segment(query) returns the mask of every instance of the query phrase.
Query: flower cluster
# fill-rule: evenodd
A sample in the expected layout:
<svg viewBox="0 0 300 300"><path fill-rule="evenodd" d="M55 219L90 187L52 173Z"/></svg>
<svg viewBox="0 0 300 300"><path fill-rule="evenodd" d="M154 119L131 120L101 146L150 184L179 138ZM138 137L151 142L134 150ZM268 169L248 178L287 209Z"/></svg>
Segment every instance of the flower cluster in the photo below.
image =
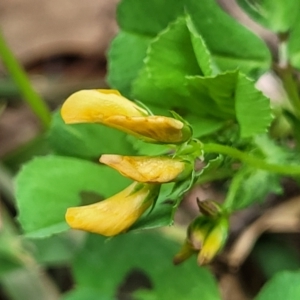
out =
<svg viewBox="0 0 300 300"><path fill-rule="evenodd" d="M108 154L101 156L100 162L113 168L134 181L129 187L117 194L105 200L91 205L68 208L65 219L71 228L97 233L106 236L113 236L127 231L146 210L154 204L159 194L161 184L183 180L193 172L193 163L181 157L159 156L125 156ZM154 116L149 112L122 96L115 90L83 90L73 94L66 100L61 109L62 117L66 124L79 123L99 123L122 131L135 136L146 142L156 143L181 144L190 139L192 135L192 131L189 125L177 119L163 116Z"/></svg>
<svg viewBox="0 0 300 300"><path fill-rule="evenodd" d="M124 176L133 180L132 184L122 191L107 199L94 204L69 208L66 213L66 220L71 228L97 233L106 236L114 236L127 231L141 216L145 212L155 204L159 194L161 185L165 183L174 182L181 188L181 195L190 188L195 179L194 162L196 157L202 154L199 140L192 140L192 131L190 125L174 113L174 118L153 115L150 111L139 106L133 102L125 98L116 90L82 90L71 95L62 106L61 113L63 119L67 124L78 123L97 123L112 127L139 138L146 142L177 145L177 149L174 155L152 156L126 156L111 154L105 154L100 157L100 162L116 170ZM174 258L175 265L181 262L197 252L199 265L208 264L222 247L225 241L228 230L228 220L217 205L198 202L200 210L203 214L192 221L188 228L186 240L181 250ZM186 189L182 183L187 183Z"/></svg>

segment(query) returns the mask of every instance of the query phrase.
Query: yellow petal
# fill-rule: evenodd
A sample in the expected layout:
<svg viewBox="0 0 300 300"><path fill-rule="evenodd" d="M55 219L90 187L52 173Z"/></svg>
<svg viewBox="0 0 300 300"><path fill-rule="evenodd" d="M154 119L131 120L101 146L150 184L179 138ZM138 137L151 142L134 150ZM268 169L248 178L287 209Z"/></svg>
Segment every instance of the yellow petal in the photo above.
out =
<svg viewBox="0 0 300 300"><path fill-rule="evenodd" d="M117 115L106 118L105 123L109 126L113 127L128 133L150 142L167 143L173 144L180 143L186 141L191 137L192 133L190 127L185 125L180 121L172 118L161 116L134 117L130 117L124 116Z"/></svg>
<svg viewBox="0 0 300 300"><path fill-rule="evenodd" d="M105 118L115 115L132 116L143 116L148 115L147 111L141 108L131 101L122 96L117 90L111 90L100 89L96 90L81 90L71 95L64 103L61 109L61 114L64 121L69 124L74 123L82 123L86 122L95 123L102 123Z"/></svg>
<svg viewBox="0 0 300 300"><path fill-rule="evenodd" d="M119 171L122 175L132 179L139 182L152 183L165 183L178 180L182 180L190 174L193 168L188 164L179 159L174 159L164 156L151 157L145 156L132 156L110 155L101 155L100 162L105 164Z"/></svg>
<svg viewBox="0 0 300 300"><path fill-rule="evenodd" d="M113 236L121 233L127 230L152 204L154 200L158 195L159 185L142 184L135 182L119 193L103 201L91 205L69 208L66 213L66 220L71 228L97 233L106 236Z"/></svg>

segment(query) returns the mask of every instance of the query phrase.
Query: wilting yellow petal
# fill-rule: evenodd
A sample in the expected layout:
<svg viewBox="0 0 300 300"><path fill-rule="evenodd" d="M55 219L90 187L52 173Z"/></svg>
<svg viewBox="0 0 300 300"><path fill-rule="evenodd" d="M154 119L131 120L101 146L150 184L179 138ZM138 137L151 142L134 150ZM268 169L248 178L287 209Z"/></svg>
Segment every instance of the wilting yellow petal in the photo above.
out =
<svg viewBox="0 0 300 300"><path fill-rule="evenodd" d="M113 127L138 137L146 141L156 143L168 143L172 144L181 143L188 140L192 136L191 128L180 121L172 118L161 116L133 117L115 115L107 118L105 122L108 126Z"/></svg>
<svg viewBox="0 0 300 300"><path fill-rule="evenodd" d="M135 182L119 193L107 199L94 204L85 206L68 208L66 215L66 220L70 227L76 229L97 233L106 236L113 236L121 233L127 230L153 203L159 192L159 185L143 184Z"/></svg>
<svg viewBox="0 0 300 300"><path fill-rule="evenodd" d="M180 159L172 158L164 156L149 157L147 156L132 156L110 155L101 155L100 162L105 164L119 171L122 175L132 179L139 182L152 183L165 183L173 181L178 181L183 179L187 177L192 171L192 167L190 163L185 162Z"/></svg>
<svg viewBox="0 0 300 300"><path fill-rule="evenodd" d="M88 122L93 123L105 123L105 119L110 116L116 115L131 116L143 116L148 115L147 111L141 108L131 101L122 96L117 90L111 90L99 89L97 90L81 90L71 95L64 103L61 109L61 114L63 119L67 124Z"/></svg>

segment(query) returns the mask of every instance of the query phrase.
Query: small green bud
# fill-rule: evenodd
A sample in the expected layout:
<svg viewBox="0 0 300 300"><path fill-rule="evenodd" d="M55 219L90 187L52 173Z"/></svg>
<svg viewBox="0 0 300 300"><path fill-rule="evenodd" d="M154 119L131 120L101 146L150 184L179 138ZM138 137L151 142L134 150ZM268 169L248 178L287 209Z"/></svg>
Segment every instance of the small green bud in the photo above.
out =
<svg viewBox="0 0 300 300"><path fill-rule="evenodd" d="M199 265L204 265L210 263L212 260L223 247L226 241L228 234L228 230L229 224L227 216L220 215L202 215L195 218L191 223L188 228L187 233L187 237L179 253L175 256L174 261L175 264L178 264L189 258L193 253L198 253L198 257L197 260Z"/></svg>

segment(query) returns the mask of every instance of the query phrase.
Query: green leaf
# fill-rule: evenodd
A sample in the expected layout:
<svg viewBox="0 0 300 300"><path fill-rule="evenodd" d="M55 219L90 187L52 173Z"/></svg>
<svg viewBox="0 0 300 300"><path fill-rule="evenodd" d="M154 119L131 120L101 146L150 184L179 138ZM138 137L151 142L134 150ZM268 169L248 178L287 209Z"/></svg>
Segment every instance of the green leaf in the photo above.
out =
<svg viewBox="0 0 300 300"><path fill-rule="evenodd" d="M267 172L262 170L254 169L245 165L236 173L232 180L228 194L224 205L232 210L245 208L247 206L254 203L263 201L267 195L271 193L278 194L282 194L282 188L280 182L281 177L277 174ZM275 143L271 138L266 135L259 135L253 138L254 145L253 154L260 159L269 163L278 164L294 165L299 164L299 155L290 149Z"/></svg>
<svg viewBox="0 0 300 300"><path fill-rule="evenodd" d="M170 148L169 145L161 144L156 144L146 143L143 141L133 136L127 136L128 139L133 146L138 155L148 155L153 156L158 155L162 155L166 154L170 152Z"/></svg>
<svg viewBox="0 0 300 300"><path fill-rule="evenodd" d="M186 0L186 9L197 31L203 38L214 60L219 68L224 71L239 69L245 73L256 76L269 69L271 61L271 55L265 43L260 38L237 22L223 11L218 5L216 1L208 0Z"/></svg>
<svg viewBox="0 0 300 300"><path fill-rule="evenodd" d="M103 293L112 299L120 292L120 285L125 286L131 283L130 278L137 273L142 277L147 284L135 287L142 289L150 288L149 293L153 294L153 299L170 299L183 300L187 299L192 300L201 297L206 300L215 300L220 299L217 286L212 276L207 269L198 267L193 259L190 260L179 266L174 267L171 261L172 257L180 247L176 243L161 236L157 233L152 233L132 234L121 235L106 242L104 238L96 235L89 235L86 245L78 256L74 263L73 269L77 285L81 288L91 288L99 290L100 295Z"/></svg>
<svg viewBox="0 0 300 300"><path fill-rule="evenodd" d="M277 273L281 271L288 270L299 270L300 266L300 260L297 249L291 245L285 242L281 235L269 234L271 235L265 235L257 241L251 255L256 261L260 267L260 269L266 278L270 278Z"/></svg>
<svg viewBox="0 0 300 300"><path fill-rule="evenodd" d="M185 18L181 17L173 22L154 39L149 46L145 60L145 65L139 74L138 78L134 82L132 88L134 97L148 104L173 110L177 108L192 109L189 104L188 90L185 85L185 77L188 75L202 74L195 56L190 34L186 24Z"/></svg>
<svg viewBox="0 0 300 300"><path fill-rule="evenodd" d="M254 138L254 142L257 148L257 151L260 151L260 153L268 162L278 164L292 164L294 159L296 158L296 162L299 159L295 157L294 158L294 154L291 149L285 146L281 146L278 144L268 136L266 135L259 135Z"/></svg>
<svg viewBox="0 0 300 300"><path fill-rule="evenodd" d="M142 35L134 34L130 32L126 32L121 30L112 42L108 54L108 73L107 80L110 86L117 89L125 96L130 97L131 86L131 82L136 78L139 72L143 65L143 60L146 54L146 51L150 41L151 41L152 37ZM130 53L130 56L127 54Z"/></svg>
<svg viewBox="0 0 300 300"><path fill-rule="evenodd" d="M238 81L236 88L235 95L235 103L236 115L238 122L240 126L240 134L242 138L250 137L261 133L265 133L272 120L272 117L269 99L263 95L260 91L256 89L253 81L249 79L243 74L239 74Z"/></svg>
<svg viewBox="0 0 300 300"><path fill-rule="evenodd" d="M233 178L228 195L224 203L225 207L232 211L242 209L252 204L257 203L262 203L265 199L267 195L271 193L278 194L282 193L282 188L280 184L279 177L278 175L264 171L251 168L245 166L238 171Z"/></svg>
<svg viewBox="0 0 300 300"><path fill-rule="evenodd" d="M117 14L117 19L120 27L124 30L128 32L134 32L138 34L150 36L154 36L166 27L170 21L174 20L177 16L183 13L184 0L167 0L163 1L157 0L150 0L142 2L138 0L124 0L119 3Z"/></svg>
<svg viewBox="0 0 300 300"><path fill-rule="evenodd" d="M67 230L68 226L64 218L65 213L68 207L78 206L86 195L91 195L93 199L98 201L107 197L119 191L128 184L128 180L118 174L112 169L85 161L73 158L54 156L36 158L29 163L25 165L18 175L16 181L16 195L19 214L18 218L26 235L30 237L44 237Z"/></svg>
<svg viewBox="0 0 300 300"><path fill-rule="evenodd" d="M237 0L238 3L252 19L264 26L277 33L283 33L289 31L293 26L296 23L300 8L300 2L297 0L284 0L286 1L278 0L242 0Z"/></svg>
<svg viewBox="0 0 300 300"><path fill-rule="evenodd" d="M62 300L93 300L97 299L106 300L112 300L111 296L108 296L104 294L98 289L87 287L77 287L77 289L70 292L62 296L64 297L60 298Z"/></svg>
<svg viewBox="0 0 300 300"><path fill-rule="evenodd" d="M210 58L200 36L195 31L192 24L188 20L191 33L187 27L185 18L178 18L175 22L171 23L167 29L160 33L157 37L150 45L147 52L144 69L140 72L139 76L133 85L133 94L140 100L157 106L175 110L184 117L187 112L200 116L213 116L218 118L223 117L222 112L227 115L234 116L234 103L232 100L236 83L237 71L228 72L211 77L202 77L203 72L210 73ZM198 41L204 48L198 47L197 60L195 56L193 45L191 41L191 34L192 33L194 44ZM204 71L202 71L198 65L203 65ZM221 114L218 106L222 109ZM199 60L202 54L202 61Z"/></svg>
<svg viewBox="0 0 300 300"><path fill-rule="evenodd" d="M189 115L185 115L185 119L189 122L193 129L193 136L197 138L199 138L213 133L217 131L223 127L224 125L224 121L211 117L205 118L207 117L202 117L200 118L194 114L187 114Z"/></svg>
<svg viewBox="0 0 300 300"><path fill-rule="evenodd" d="M97 161L102 154L112 153L117 154L132 154L135 152L131 144L127 139L127 135L120 131L98 124L65 124L60 115L59 112L55 113L49 134L49 141L53 149L56 154L90 159Z"/></svg>
<svg viewBox="0 0 300 300"><path fill-rule="evenodd" d="M75 240L70 234L62 233L64 234L59 234L43 239L34 239L30 240L30 245L34 250L33 254L37 262L44 265L51 266L59 266L63 264L69 263L73 258L76 252L79 248L81 246L79 241Z"/></svg>
<svg viewBox="0 0 300 300"><path fill-rule="evenodd" d="M202 37L197 31L194 25L191 20L190 16L187 16L186 20L188 29L189 29L191 37L191 40L193 48L198 64L204 75L209 76L213 74L215 70L213 70L213 64L212 60L211 55Z"/></svg>
<svg viewBox="0 0 300 300"><path fill-rule="evenodd" d="M240 126L240 134L243 139L249 137L266 132L272 120L272 117L269 99L256 89L253 82L237 71L231 71L213 76L209 77L195 76L185 76L182 86L171 88L172 83L167 83L164 88L157 85L154 81L154 73L150 76L149 67L142 72L132 88L138 98L144 102L167 108L171 108L179 112L185 118L191 116L197 116L197 120L196 124L201 124L203 117L203 126L207 119L216 120L211 128L202 128L200 132L202 131L211 133L221 127L224 121L233 120L237 120ZM163 71L157 67L156 72L161 74L157 76L163 76ZM162 62L158 64L162 70L164 67ZM163 85L163 79L159 82Z"/></svg>
<svg viewBox="0 0 300 300"><path fill-rule="evenodd" d="M294 271L296 272L288 271L284 271L277 274L269 281L265 284L259 293L255 298L255 300L280 300L284 299L287 300L291 300L300 299L300 284L299 286L300 278L300 271Z"/></svg>
<svg viewBox="0 0 300 300"><path fill-rule="evenodd" d="M157 87L164 89L176 90L179 95L186 95L186 91L182 83L187 75L201 75L202 73L195 56L190 34L186 22L186 18L181 17L172 23L155 38L151 43L147 51L147 56L145 60L145 67L149 73Z"/></svg>
<svg viewBox="0 0 300 300"><path fill-rule="evenodd" d="M190 95L190 102L192 102L191 107L196 115L209 116L213 117L217 119L233 119L235 116L235 110L234 95L237 82L238 75L238 71L230 71L210 77L194 76L187 76L186 81L186 85L188 88Z"/></svg>
<svg viewBox="0 0 300 300"><path fill-rule="evenodd" d="M146 50L150 40L154 37L179 15L183 14L183 0L168 0L164 1L156 0L143 1L135 0L124 0L119 3L117 13L117 17L121 30L115 39L111 44L108 53L108 75L107 79L110 86L119 90L125 96L130 97L131 84L133 80L137 75L143 64L143 60L146 55Z"/></svg>

